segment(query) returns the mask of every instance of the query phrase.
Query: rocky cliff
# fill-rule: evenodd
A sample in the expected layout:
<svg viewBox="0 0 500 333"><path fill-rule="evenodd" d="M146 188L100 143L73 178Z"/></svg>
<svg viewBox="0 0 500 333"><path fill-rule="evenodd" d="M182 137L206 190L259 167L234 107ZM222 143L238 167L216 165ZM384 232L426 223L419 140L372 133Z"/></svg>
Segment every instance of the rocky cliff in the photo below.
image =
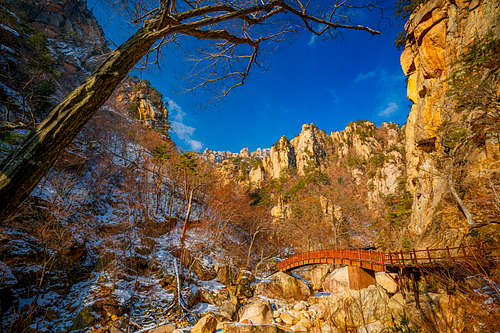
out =
<svg viewBox="0 0 500 333"><path fill-rule="evenodd" d="M17 1L3 1L0 7L0 16L2 20L0 27L0 91L0 106L3 110L0 116L2 122L13 124L19 127L28 129L45 117L52 107L82 82L100 63L110 51L101 28L92 14L86 7L86 1L74 0L37 2L29 0ZM129 111L130 115L146 123L151 127L165 127L168 114L161 95L145 81L128 78L123 83L109 103L124 102L129 106L122 111ZM2 141L2 150L8 149Z"/></svg>
<svg viewBox="0 0 500 333"><path fill-rule="evenodd" d="M401 55L401 66L408 78L407 97L413 103L406 127L406 154L408 185L414 199L410 227L416 238L425 239L427 244L434 242L449 243L460 242L461 236L474 228L497 220L500 212L495 205L495 195L499 188L500 157L499 144L499 55L500 17L498 1L490 0L454 1L430 0L416 7L405 26L407 42Z"/></svg>
<svg viewBox="0 0 500 333"><path fill-rule="evenodd" d="M373 224L377 221L386 220L398 224L398 228L406 225L404 219L408 220L411 199L406 189L404 139L404 130L394 123L384 123L379 127L368 121L356 121L349 124L344 130L329 134L312 124L304 124L300 133L291 140L283 136L271 148L268 155L243 157L240 153L217 164L218 173L224 182L235 182L255 193L266 198L271 205L270 211L275 218L292 221L300 215L310 215L308 219L326 222L325 226L315 228L329 228L339 222L352 224L354 233L354 224ZM362 244L372 244L379 237L373 233L363 236ZM312 208L301 206L309 200L314 208L306 214L302 210ZM395 239L403 237L401 232Z"/></svg>

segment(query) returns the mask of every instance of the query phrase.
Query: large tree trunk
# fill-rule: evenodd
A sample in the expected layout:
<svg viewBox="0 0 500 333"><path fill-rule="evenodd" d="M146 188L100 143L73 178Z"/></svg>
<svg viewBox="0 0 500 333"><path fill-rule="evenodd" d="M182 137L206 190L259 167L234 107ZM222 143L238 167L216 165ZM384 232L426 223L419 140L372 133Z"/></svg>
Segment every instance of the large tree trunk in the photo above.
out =
<svg viewBox="0 0 500 333"><path fill-rule="evenodd" d="M188 202L188 207L185 219L184 224L180 238L180 241L183 242L185 237L186 229L187 231L187 226L189 222L191 212L192 204L193 193L195 189L191 189Z"/></svg>
<svg viewBox="0 0 500 333"><path fill-rule="evenodd" d="M52 110L45 120L32 132L26 138L21 147L9 155L0 165L0 223L7 217L11 215L19 205L31 192L53 164L64 149L76 136L85 124L106 101L131 69L146 53L158 37L150 25L146 24L117 49L111 53L103 63L81 86L77 88Z"/></svg>
<svg viewBox="0 0 500 333"><path fill-rule="evenodd" d="M448 177L448 183L450 191L455 200L456 200L457 204L464 215L467 221L468 226L473 228L476 224L471 213L458 194L455 188L454 181L453 177L454 159L452 159Z"/></svg>

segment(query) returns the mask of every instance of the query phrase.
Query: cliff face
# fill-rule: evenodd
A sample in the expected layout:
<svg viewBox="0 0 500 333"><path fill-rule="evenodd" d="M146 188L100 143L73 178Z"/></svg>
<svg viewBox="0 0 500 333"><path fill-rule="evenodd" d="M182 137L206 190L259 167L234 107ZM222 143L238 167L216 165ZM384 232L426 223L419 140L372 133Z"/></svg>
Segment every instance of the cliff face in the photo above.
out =
<svg viewBox="0 0 500 333"><path fill-rule="evenodd" d="M476 223L487 223L499 215L491 204L492 192L499 187L498 101L499 93L498 68L498 39L500 35L499 2L494 0L453 1L441 0L430 0L416 8L405 26L407 38L401 57L401 67L408 77L407 96L413 103L406 126L406 153L408 184L414 198L410 226L412 232L418 237L422 237L434 227L448 229L440 242L453 243L459 229L472 227L471 223L465 223L463 210L469 210ZM478 203L478 196L489 197L490 204L485 206ZM457 198L453 194L454 187L463 205L458 204ZM459 166L457 160L463 161Z"/></svg>
<svg viewBox="0 0 500 333"><path fill-rule="evenodd" d="M129 116L138 120L146 127L161 130L167 130L169 125L167 105L163 101L163 95L158 91L147 81L134 78L128 78L122 83L113 96L113 98L120 106L120 110L127 110Z"/></svg>
<svg viewBox="0 0 500 333"><path fill-rule="evenodd" d="M312 124L304 124L300 133L290 141L284 135L271 148L268 155L264 156L253 154L245 158L241 153L217 163L218 173L224 182L235 182L267 197L271 205L271 215L278 219L294 219L298 212L305 208L300 206L309 199L316 208L311 211L311 219L317 219L313 214L319 214L330 225L347 219L346 211L354 214L349 218L351 222L366 223L385 218L388 211L398 215L397 222L408 217L408 204L412 203L406 191L404 140L403 129L392 123L384 123L379 127L368 121L356 121L349 124L344 130L329 134ZM206 151L203 155L208 159L214 162L214 152ZM402 202L395 197L404 197L406 201ZM365 214L352 213L356 211L364 210ZM367 238L360 242L366 245ZM373 240L375 235L371 235L368 239ZM226 156L234 155L228 152Z"/></svg>
<svg viewBox="0 0 500 333"><path fill-rule="evenodd" d="M76 87L103 61L110 49L107 45L103 32L95 18L87 8L85 1L75 0L37 2L30 0L15 1L7 0L0 5L0 16L2 20L0 27L0 105L1 110L0 121L16 125L20 123L27 126L20 126L20 130L10 133L7 139L0 140L0 158L5 157L12 147L21 140L27 130L43 119L54 106ZM108 102L108 105L119 105L118 111L126 115L139 120L148 127L165 128L168 124L168 112L162 100L162 95L147 82L127 77Z"/></svg>
<svg viewBox="0 0 500 333"><path fill-rule="evenodd" d="M73 88L79 85L102 60L106 52L109 52L103 33L96 20L87 9L85 3L78 0L54 1L48 1L41 3L26 0L20 1L10 1L5 1L0 11L3 23L0 29L0 41L2 45L0 52L0 64L4 74L1 78L2 88L2 93L8 97L8 107L14 110L17 101L24 101L24 104L36 103L38 98L47 97L52 101L62 98ZM34 116L43 117L48 108L39 108L34 111Z"/></svg>
<svg viewBox="0 0 500 333"><path fill-rule="evenodd" d="M218 164L218 168L225 181L233 181L252 186L257 186L266 180L276 179L289 176L303 176L313 170L325 170L330 163L340 166L346 166L358 185L373 187L372 194L379 193L387 194L394 192L397 184L396 179L405 174L404 139L401 128L391 123L384 123L378 128L372 123L368 121L351 122L343 131L333 132L329 135L324 131L319 129L313 124L304 124L300 133L290 141L284 135L269 149L263 149L267 154L260 154L252 153L246 156L242 153L216 152L207 149L203 154L206 159ZM368 183L362 180L364 175L369 168L373 176L378 175Z"/></svg>

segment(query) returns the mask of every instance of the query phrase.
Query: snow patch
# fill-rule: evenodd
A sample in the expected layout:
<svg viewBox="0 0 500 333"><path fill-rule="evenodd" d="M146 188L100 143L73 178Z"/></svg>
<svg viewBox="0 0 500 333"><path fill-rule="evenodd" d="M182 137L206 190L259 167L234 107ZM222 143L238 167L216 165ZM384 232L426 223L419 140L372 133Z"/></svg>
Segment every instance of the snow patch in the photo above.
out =
<svg viewBox="0 0 500 333"><path fill-rule="evenodd" d="M3 24L0 24L0 27L9 32L17 37L21 36L20 35L18 32L10 27Z"/></svg>
<svg viewBox="0 0 500 333"><path fill-rule="evenodd" d="M0 44L0 51L4 51L8 52L12 54L15 54L14 50L13 50L10 48L2 44Z"/></svg>

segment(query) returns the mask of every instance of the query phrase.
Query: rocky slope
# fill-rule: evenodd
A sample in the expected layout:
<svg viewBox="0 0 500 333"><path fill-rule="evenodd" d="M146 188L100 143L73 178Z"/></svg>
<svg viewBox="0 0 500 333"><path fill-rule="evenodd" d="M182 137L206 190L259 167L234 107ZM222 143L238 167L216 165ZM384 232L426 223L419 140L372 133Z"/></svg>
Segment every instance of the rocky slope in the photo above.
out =
<svg viewBox="0 0 500 333"><path fill-rule="evenodd" d="M150 296L142 295L142 299L164 306L172 298L158 283L165 272L173 269L168 240L161 236L174 227L181 206L175 192L169 191L172 185L155 181L150 168L155 151L175 151L175 146L168 140L168 111L160 93L147 82L128 77L107 102L88 123L14 217L0 224L0 330L13 332L27 330L54 332L89 329L93 326L117 321L123 314L134 290L140 294L147 289ZM102 30L86 7L86 2L77 0L37 2L39 1L2 1L0 8L2 23L0 27L0 104L2 111L0 118L0 159L5 158L11 149L17 145L28 130L42 119L58 101L83 81L109 51ZM123 241L146 225L137 226L125 217L131 213L152 217L161 224L161 229L152 224L136 244L123 248ZM150 190L155 186L157 190L154 198L165 204L151 208L153 195ZM155 254L143 247L145 243L156 246ZM159 262L155 269L148 270L149 260ZM143 277L141 285L129 284L131 280ZM139 322L145 308L138 303ZM145 271L156 272L146 276Z"/></svg>
<svg viewBox="0 0 500 333"><path fill-rule="evenodd" d="M406 153L408 185L414 199L410 227L414 234L429 244L435 242L454 243L474 225L487 225L498 219L500 212L495 205L495 196L500 186L499 115L498 111L500 91L499 76L499 56L500 18L498 1L463 1L431 0L423 3L414 10L405 26L407 37L401 60L402 69L408 77L407 97L413 103L406 127ZM471 217L466 221L467 210Z"/></svg>

